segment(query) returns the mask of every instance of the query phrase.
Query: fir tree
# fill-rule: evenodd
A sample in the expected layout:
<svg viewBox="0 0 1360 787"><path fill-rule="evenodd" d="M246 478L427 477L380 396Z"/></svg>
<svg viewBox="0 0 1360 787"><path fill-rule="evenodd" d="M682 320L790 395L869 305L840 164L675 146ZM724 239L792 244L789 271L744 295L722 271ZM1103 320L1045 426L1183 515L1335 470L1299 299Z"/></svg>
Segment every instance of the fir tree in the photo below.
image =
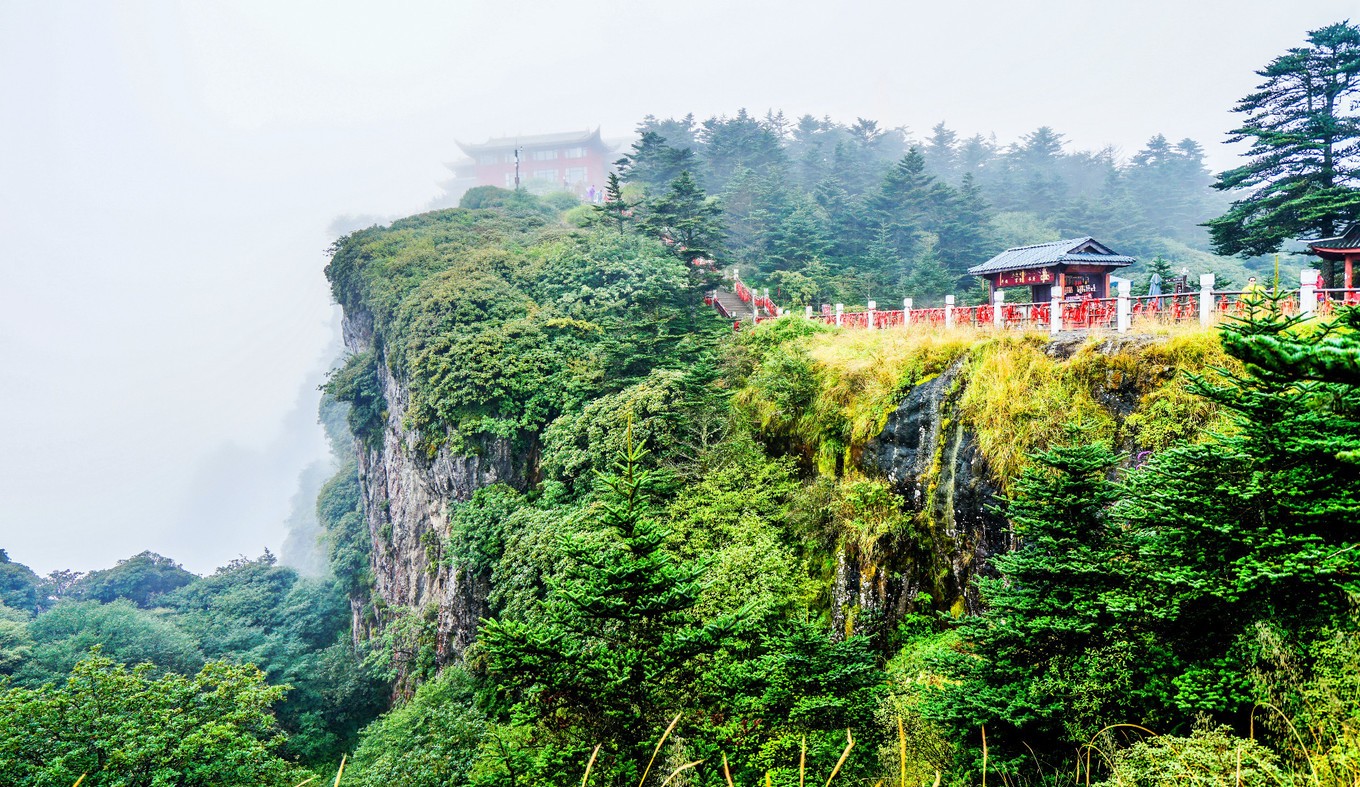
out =
<svg viewBox="0 0 1360 787"><path fill-rule="evenodd" d="M1215 253L1251 256L1275 252L1284 240L1300 236L1327 237L1360 213L1360 117L1355 110L1360 93L1360 26L1340 22L1308 33L1308 46L1292 48L1257 73L1264 79L1256 91L1240 100L1234 111L1245 115L1245 122L1231 133L1228 142L1251 141L1248 163L1220 174L1214 188L1246 194L1232 203L1228 212L1208 223ZM1330 264L1324 273L1331 277Z"/></svg>
<svg viewBox="0 0 1360 787"><path fill-rule="evenodd" d="M616 226L620 233L625 232L628 226L633 220L632 210L633 206L626 202L623 195L621 183L617 174L611 172L608 177L603 204L593 207L597 214Z"/></svg>
<svg viewBox="0 0 1360 787"><path fill-rule="evenodd" d="M1162 292L1167 292L1170 288L1170 281L1172 270L1171 263L1159 255L1151 260L1148 264L1148 278L1143 287L1144 294L1150 294L1151 280L1151 276L1154 274L1158 275Z"/></svg>
<svg viewBox="0 0 1360 787"><path fill-rule="evenodd" d="M869 200L867 205L877 225L881 242L886 242L897 257L910 258L920 253L918 233L925 231L938 231L940 219L952 194L948 187L937 182L933 176L926 172L925 159L918 149L913 148L885 175L878 192Z"/></svg>
<svg viewBox="0 0 1360 787"><path fill-rule="evenodd" d="M910 294L922 305L928 303L942 303L944 296L954 293L958 278L950 271L937 251L939 244L932 236L923 242L924 250L911 264L900 286L901 291Z"/></svg>
<svg viewBox="0 0 1360 787"><path fill-rule="evenodd" d="M684 171L671 183L668 192L648 204L643 220L645 226L671 245L677 254L689 263L701 258L715 258L722 239L721 209L715 201L708 198L688 171Z"/></svg>
<svg viewBox="0 0 1360 787"><path fill-rule="evenodd" d="M948 270L959 283L966 287L968 283L967 269L984 262L997 252L991 227L992 211L973 175L967 173L949 205L946 220L940 231L941 239L938 255Z"/></svg>
<svg viewBox="0 0 1360 787"><path fill-rule="evenodd" d="M952 184L957 182L956 176L958 166L957 133L950 129L942 121L932 128L931 136L927 141L924 153L928 165L935 175L944 181Z"/></svg>
<svg viewBox="0 0 1360 787"><path fill-rule="evenodd" d="M645 746L663 729L693 677L695 656L715 649L735 628L735 618L728 617L698 625L687 613L698 601L704 564L678 562L664 547L670 532L651 516L650 501L658 478L643 466L646 452L630 439L614 471L599 476L594 529L567 538L563 544L568 570L553 586L542 621L484 621L479 640L495 690L515 703L516 715L542 723L544 732L567 731L571 740L604 742L600 768L623 782L637 782L646 759Z"/></svg>
<svg viewBox="0 0 1360 787"><path fill-rule="evenodd" d="M822 219L809 201L803 201L783 218L770 234L768 246L769 267L776 270L791 271L803 271L815 260L821 259L827 255L831 247Z"/></svg>
<svg viewBox="0 0 1360 787"><path fill-rule="evenodd" d="M1138 533L1150 581L1142 606L1158 623L1158 638L1175 652L1175 694L1168 700L1186 716L1206 712L1228 716L1246 709L1253 699L1242 673L1249 660L1256 623L1267 623L1296 640L1345 620L1360 582L1360 536L1353 525L1360 519L1360 376L1355 373L1360 347L1359 320L1351 313L1345 325L1302 336L1272 308L1255 320L1228 325L1222 333L1224 349L1244 363L1244 372L1196 380L1194 389L1234 415L1238 428L1205 444L1186 446L1160 454L1130 481L1128 497L1118 505L1118 516Z"/></svg>
<svg viewBox="0 0 1360 787"><path fill-rule="evenodd" d="M665 137L653 131L645 131L632 147L629 153L616 162L622 181L640 184L649 194L663 191L683 172L694 169L697 163L694 153L690 148L677 149L668 144Z"/></svg>
<svg viewBox="0 0 1360 787"><path fill-rule="evenodd" d="M1127 604L1127 545L1124 533L1108 512L1120 489L1107 478L1119 459L1106 444L1077 431L1070 436L1071 445L1056 447L1035 457L1035 464L1019 478L1007 512L1020 546L993 561L998 577L979 581L987 610L962 624L960 631L968 649L948 666L957 681L932 701L931 715L965 730L985 725L1001 761L1026 755L1026 745L1041 754L1061 752L1065 744L1086 739L1112 718L1139 720L1139 709L1150 705L1155 683L1134 681L1126 663L1146 652L1132 632L1120 626L1120 609Z"/></svg>

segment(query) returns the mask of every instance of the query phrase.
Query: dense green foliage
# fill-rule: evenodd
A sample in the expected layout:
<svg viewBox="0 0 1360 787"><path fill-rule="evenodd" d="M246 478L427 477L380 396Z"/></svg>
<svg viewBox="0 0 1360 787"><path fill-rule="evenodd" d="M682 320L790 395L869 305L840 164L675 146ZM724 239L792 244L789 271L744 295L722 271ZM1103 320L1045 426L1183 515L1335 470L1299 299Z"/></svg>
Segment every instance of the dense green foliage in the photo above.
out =
<svg viewBox="0 0 1360 787"><path fill-rule="evenodd" d="M196 577L168 558L147 551L121 561L113 568L89 572L73 583L66 594L72 598L107 603L119 599L125 599L144 609L154 606L157 599L167 593L191 583Z"/></svg>
<svg viewBox="0 0 1360 787"><path fill-rule="evenodd" d="M162 617L138 609L126 600L119 599L105 605L95 602L71 602L59 604L33 621L27 630L34 643L31 654L14 673L15 681L21 685L38 686L45 682L60 681L94 646L101 646L107 657L128 665L146 662L156 665L156 675L172 672L190 675L202 666L204 658L193 638Z"/></svg>
<svg viewBox="0 0 1360 787"><path fill-rule="evenodd" d="M386 707L386 687L365 668L349 636L349 603L339 584L330 579L303 579L292 569L277 566L269 553L257 560L240 559L204 579L188 573L166 557L144 552L107 569L80 576L62 572L37 584L41 611L37 616L0 605L0 676L8 676L9 686L31 690L57 704L64 702L61 688L96 648L100 663L133 670L141 681L155 683L143 693L179 685L173 680L191 678L202 669L220 672L223 664L250 665L251 675L258 668L270 725L277 723L277 735L271 733L269 749L295 764L320 765L335 762L352 744L359 730ZM109 672L112 667L98 666L90 674Z"/></svg>
<svg viewBox="0 0 1360 787"><path fill-rule="evenodd" d="M0 602L9 608L32 613L37 611L44 600L43 582L28 566L12 561L4 549L0 549Z"/></svg>
<svg viewBox="0 0 1360 787"><path fill-rule="evenodd" d="M375 403L381 395L371 364L385 364L409 386L411 398L404 422L420 433L427 449L474 450L491 436L521 440L597 396L617 390L649 373L656 362L681 369L693 362L701 348L695 332L716 327L697 311L701 281L661 245L634 235L603 232L571 232L543 227L541 211L516 203L507 210L453 210L434 213L355 233L339 243L328 270L337 298L353 312L370 315L377 353L356 355L329 386L334 396L355 406L350 419L360 437L370 437L380 424Z"/></svg>
<svg viewBox="0 0 1360 787"><path fill-rule="evenodd" d="M149 667L129 668L97 654L78 663L63 682L30 689L0 687L0 772L7 783L46 787L70 787L85 773L84 784L96 787L138 787L156 785L184 785L230 787L241 785L294 785L306 775L277 755L283 739L269 710L283 696L284 688L268 685L263 674L253 667L213 661L191 676L170 673L154 679Z"/></svg>
<svg viewBox="0 0 1360 787"><path fill-rule="evenodd" d="M602 493L593 512L599 521L591 535L578 534L561 544L570 567L555 585L539 621L487 620L479 637L490 678L515 706L512 712L532 719L552 720L559 733L580 748L591 734L606 743L601 772L611 781L632 781L654 730L664 727L670 710L693 677L693 661L699 654L715 649L736 628L736 619L723 616L698 626L686 615L698 601L703 564L678 564L663 547L668 534L649 514L652 474L640 466L641 448L628 446L618 471L601 476Z"/></svg>
<svg viewBox="0 0 1360 787"><path fill-rule="evenodd" d="M935 662L948 680L942 690L927 693L925 714L955 729L987 726L995 762L1014 772L1035 752L1056 765L1109 724L1136 723L1165 732L1185 730L1201 715L1240 724L1259 700L1284 705L1334 731L1354 724L1360 713L1352 695L1334 683L1338 668L1327 648L1352 636L1360 557L1354 524L1360 509L1360 384L1342 371L1330 372L1321 360L1338 351L1360 352L1360 335L1343 322L1329 327L1327 343L1320 345L1294 321L1274 314L1223 328L1224 348L1245 363L1244 372L1196 382L1196 391L1232 414L1236 428L1200 443L1174 446L1116 482L1108 478L1116 459L1100 442L1085 440L1044 453L1019 482L1007 512L1023 545L994 563L999 578L982 583L988 610L959 626L959 651ZM1297 363L1279 362L1290 349Z"/></svg>

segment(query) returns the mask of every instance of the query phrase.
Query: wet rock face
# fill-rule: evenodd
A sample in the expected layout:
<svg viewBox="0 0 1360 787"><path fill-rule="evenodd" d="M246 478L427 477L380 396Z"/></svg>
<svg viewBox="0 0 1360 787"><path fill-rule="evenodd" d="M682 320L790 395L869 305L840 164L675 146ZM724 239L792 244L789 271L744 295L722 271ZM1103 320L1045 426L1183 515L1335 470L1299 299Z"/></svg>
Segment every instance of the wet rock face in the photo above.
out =
<svg viewBox="0 0 1360 787"><path fill-rule="evenodd" d="M878 609L889 622L919 606L914 600L922 592L929 593L937 603L975 613L980 605L972 580L980 572L986 572L989 558L1010 548L1010 535L1004 518L995 511L1000 491L978 449L974 435L958 417L958 404L967 383L963 372L966 359L961 357L945 372L912 388L897 408L888 417L883 431L866 446L860 461L866 471L886 478L902 497L917 522L913 533L896 535L881 551L881 565L857 565L842 574L857 576L859 602ZM865 577L873 576L873 592L865 594ZM863 562L850 555L851 562Z"/></svg>
<svg viewBox="0 0 1360 787"><path fill-rule="evenodd" d="M359 468L364 512L372 541L371 561L376 599L388 607L402 607L434 617L437 659L443 664L455 659L474 638L478 621L487 614L486 601L488 590L445 563L441 548L447 533L449 504L469 499L478 488L502 482L523 490L526 483L526 459L516 453L510 440L498 438L484 441L474 455L452 454L446 446L431 458L418 446L420 435L403 427L410 394L383 363L378 364L378 372L388 409L381 446L359 448ZM356 353L367 349L372 343L371 322L346 317L345 337L348 350ZM361 619L364 605L353 605L356 631L370 631Z"/></svg>

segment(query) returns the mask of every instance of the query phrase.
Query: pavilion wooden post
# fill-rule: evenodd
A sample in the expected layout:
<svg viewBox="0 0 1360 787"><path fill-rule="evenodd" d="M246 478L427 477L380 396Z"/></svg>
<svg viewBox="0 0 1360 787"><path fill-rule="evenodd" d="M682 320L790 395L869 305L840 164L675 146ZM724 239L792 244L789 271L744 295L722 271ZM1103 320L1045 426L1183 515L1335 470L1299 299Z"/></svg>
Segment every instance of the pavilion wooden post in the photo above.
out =
<svg viewBox="0 0 1360 787"><path fill-rule="evenodd" d="M1357 255L1347 254L1344 258L1344 269L1343 288L1349 290L1354 287L1353 272L1354 261Z"/></svg>

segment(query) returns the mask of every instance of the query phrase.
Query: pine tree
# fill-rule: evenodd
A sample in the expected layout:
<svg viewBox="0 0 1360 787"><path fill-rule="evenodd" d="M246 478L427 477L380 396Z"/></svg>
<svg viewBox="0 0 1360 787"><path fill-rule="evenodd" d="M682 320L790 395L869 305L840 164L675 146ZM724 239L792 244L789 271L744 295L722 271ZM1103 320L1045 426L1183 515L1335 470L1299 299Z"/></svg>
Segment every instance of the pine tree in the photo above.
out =
<svg viewBox="0 0 1360 787"><path fill-rule="evenodd" d="M970 172L963 176L960 187L949 204L945 222L940 232L941 242L938 253L946 268L963 287L968 286L967 268L986 262L1000 249L996 248L991 225L992 211L974 177Z"/></svg>
<svg viewBox="0 0 1360 787"><path fill-rule="evenodd" d="M1214 188L1245 194L1225 214L1208 222L1214 252L1221 254L1261 255L1277 251L1284 240L1302 236L1322 237L1332 235L1346 222L1360 217L1360 114L1356 114L1356 101L1360 96L1360 25L1338 23L1309 32L1307 46L1292 48L1257 73L1264 79L1256 91L1241 99L1234 111L1246 116L1242 125L1230 133L1229 142L1251 140L1248 163L1220 174ZM1330 264L1323 274L1331 277Z"/></svg>
<svg viewBox="0 0 1360 787"><path fill-rule="evenodd" d="M713 649L735 629L735 618L727 617L699 625L688 614L699 597L704 564L677 562L665 548L669 532L650 515L650 499L658 479L642 466L647 452L632 443L631 439L613 471L599 476L594 529L565 539L566 575L554 583L542 621L484 621L479 640L489 675L500 693L515 702L516 714L541 723L546 731L568 730L573 741L603 742L600 770L614 773L617 781L637 783L647 744L663 729L692 679L695 656Z"/></svg>
<svg viewBox="0 0 1360 787"><path fill-rule="evenodd" d="M986 611L963 622L959 630L967 649L947 666L955 682L932 700L930 713L950 726L974 730L985 724L996 762L1027 755L1025 746L1043 755L1057 753L1073 742L1083 741L1111 719L1137 721L1143 709L1155 703L1156 682L1136 680L1127 664L1139 656L1142 643L1120 624L1120 609L1128 603L1128 542L1122 530L1109 514L1120 487L1107 479L1119 460L1107 445L1078 430L1069 435L1069 445L1055 447L1035 457L1035 464L1018 479L1007 512L1020 546L993 561L998 577L980 580Z"/></svg>
<svg viewBox="0 0 1360 787"><path fill-rule="evenodd" d="M644 226L669 243L679 256L691 263L700 258L712 259L717 255L723 234L721 223L722 210L715 200L709 199L688 171L684 171L671 183L668 191L648 204L643 219Z"/></svg>
<svg viewBox="0 0 1360 787"><path fill-rule="evenodd" d="M642 185L649 194L663 191L683 172L694 169L698 163L692 150L688 148L677 149L668 144L665 137L653 131L645 131L627 154L616 163L622 180Z"/></svg>
<svg viewBox="0 0 1360 787"><path fill-rule="evenodd" d="M617 174L611 172L608 177L603 204L593 207L597 214L614 224L620 233L624 233L633 219L632 210L633 206L626 202L623 195L621 183Z"/></svg>
<svg viewBox="0 0 1360 787"><path fill-rule="evenodd" d="M1206 711L1226 717L1249 707L1253 699L1241 672L1249 661L1255 624L1266 622L1296 640L1349 619L1360 573L1360 437L1360 333L1360 318L1348 313L1344 324L1315 335L1295 332L1295 323L1270 310L1249 322L1229 324L1221 333L1225 350L1244 364L1244 372L1196 380L1194 389L1234 415L1238 428L1205 444L1184 446L1160 454L1130 480L1127 498L1118 505L1118 516L1138 534L1150 584L1141 606L1158 622L1158 639L1173 650L1176 662L1174 704L1185 717Z"/></svg>

